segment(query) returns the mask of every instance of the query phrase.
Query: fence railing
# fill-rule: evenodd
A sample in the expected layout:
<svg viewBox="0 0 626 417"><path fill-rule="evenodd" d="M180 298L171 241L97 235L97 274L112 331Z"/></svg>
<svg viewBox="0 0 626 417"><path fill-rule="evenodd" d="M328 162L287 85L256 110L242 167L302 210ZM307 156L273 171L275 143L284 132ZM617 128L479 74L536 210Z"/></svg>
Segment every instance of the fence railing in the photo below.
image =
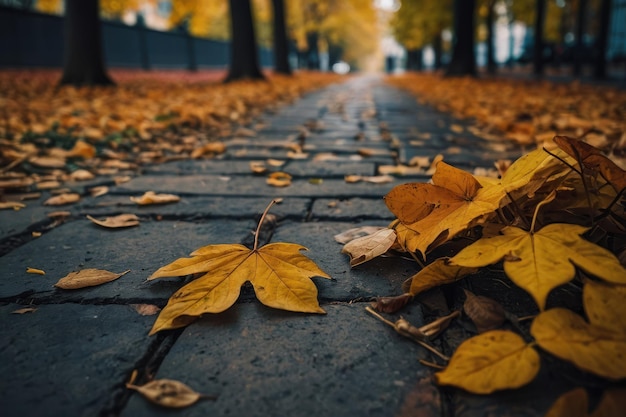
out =
<svg viewBox="0 0 626 417"><path fill-rule="evenodd" d="M107 67L119 67L153 69L166 69L223 68L228 65L230 57L230 46L228 42L196 38L182 32L163 32L150 29L142 25L128 26L118 22L101 21L102 29L104 56ZM12 8L0 7L0 67L22 68L27 67L63 67L63 17L36 13ZM273 55L270 49L259 47L259 62L264 67L271 67L273 63Z"/></svg>

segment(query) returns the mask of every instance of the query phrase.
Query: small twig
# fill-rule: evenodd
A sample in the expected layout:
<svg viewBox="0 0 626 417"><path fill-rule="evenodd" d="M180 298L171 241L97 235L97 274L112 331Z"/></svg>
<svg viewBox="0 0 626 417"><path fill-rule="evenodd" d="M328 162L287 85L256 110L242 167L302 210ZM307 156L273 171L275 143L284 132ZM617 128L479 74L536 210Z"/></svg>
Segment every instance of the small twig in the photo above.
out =
<svg viewBox="0 0 626 417"><path fill-rule="evenodd" d="M447 361L451 359L430 345L413 334L408 332L404 329L400 329L396 324L386 319L373 310L370 306L364 308L371 314L386 324L393 328L397 332L406 337L409 338L421 346L442 359Z"/></svg>
<svg viewBox="0 0 626 417"><path fill-rule="evenodd" d="M433 368L438 370L442 370L446 368L445 367L440 365L433 362L425 361L427 360L420 359L419 361L422 365Z"/></svg>
<svg viewBox="0 0 626 417"><path fill-rule="evenodd" d="M538 316L536 315L528 315L530 316L525 316L517 318L517 320L518 322L530 320L531 320Z"/></svg>
<svg viewBox="0 0 626 417"><path fill-rule="evenodd" d="M273 199L268 205L264 211L259 221L257 228L255 232L255 236L254 240L253 251L256 251L258 246L258 241L261 227L266 216L272 206L280 201L279 199Z"/></svg>
<svg viewBox="0 0 626 417"><path fill-rule="evenodd" d="M411 256L419 266L423 269L425 266L425 264L421 261L419 259L414 252L410 251L409 252L409 253Z"/></svg>

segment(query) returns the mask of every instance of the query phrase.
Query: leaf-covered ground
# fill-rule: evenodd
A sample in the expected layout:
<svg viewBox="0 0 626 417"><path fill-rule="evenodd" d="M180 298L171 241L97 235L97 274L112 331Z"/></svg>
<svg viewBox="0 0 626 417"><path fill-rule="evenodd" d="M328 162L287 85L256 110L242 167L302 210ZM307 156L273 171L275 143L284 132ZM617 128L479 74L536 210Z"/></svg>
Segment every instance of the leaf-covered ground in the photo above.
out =
<svg viewBox="0 0 626 417"><path fill-rule="evenodd" d="M477 125L470 130L475 134L486 139L498 141L507 138L533 149L534 145L552 139L556 134L580 138L584 136L585 141L616 157L623 168L626 164L623 159L626 154L626 92L604 86L578 83L552 83L545 81L517 80L498 78L491 79L449 78L427 73L412 73L388 79L390 83L416 94L421 102L430 104L445 112L450 112L459 117L475 119Z"/></svg>
<svg viewBox="0 0 626 417"><path fill-rule="evenodd" d="M117 82L117 86L76 89L72 87L56 87L61 74L57 71L7 71L0 72L0 144L2 172L15 171L26 174L49 173L51 169L59 169L68 173L84 167L97 174L126 168L130 165L159 162L220 152L213 147L203 148L221 137L233 134L239 126L249 126L255 117L292 101L306 92L321 87L338 79L337 75L316 73L300 73L294 77L270 76L267 82L246 81L222 84L224 73L212 71L194 73L178 71L112 71L111 75Z"/></svg>

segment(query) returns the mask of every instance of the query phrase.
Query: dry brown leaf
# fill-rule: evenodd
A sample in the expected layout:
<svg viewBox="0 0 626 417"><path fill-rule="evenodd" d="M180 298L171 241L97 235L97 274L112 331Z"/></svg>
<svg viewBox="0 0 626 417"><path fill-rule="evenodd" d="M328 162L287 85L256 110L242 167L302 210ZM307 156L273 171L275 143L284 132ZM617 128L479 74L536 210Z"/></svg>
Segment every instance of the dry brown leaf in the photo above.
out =
<svg viewBox="0 0 626 417"><path fill-rule="evenodd" d="M22 308L12 311L11 314L20 314L32 313L38 310L36 309L38 308L30 307L24 307L26 308Z"/></svg>
<svg viewBox="0 0 626 417"><path fill-rule="evenodd" d="M46 200L43 204L45 205L52 206L65 205L74 203L80 200L80 195L75 193L64 193L66 194L61 194L50 198Z"/></svg>
<svg viewBox="0 0 626 417"><path fill-rule="evenodd" d="M285 187L291 185L292 177L288 174L284 172L276 172L269 174L266 180L266 184L276 187Z"/></svg>
<svg viewBox="0 0 626 417"><path fill-rule="evenodd" d="M251 161L250 163L250 167L251 171L255 174L264 174L268 169L264 162L262 161Z"/></svg>
<svg viewBox="0 0 626 417"><path fill-rule="evenodd" d="M62 278L54 285L55 287L67 290L79 289L87 287L100 285L115 280L131 271L128 270L118 274L104 270L90 268L79 271L72 272Z"/></svg>
<svg viewBox="0 0 626 417"><path fill-rule="evenodd" d="M64 168L66 164L65 159L56 157L47 157L43 156L41 157L33 157L29 158L29 162L33 165L43 168Z"/></svg>
<svg viewBox="0 0 626 417"><path fill-rule="evenodd" d="M213 156L224 153L226 150L226 145L222 142L211 142L199 148L194 149L191 154L191 158L195 159L199 158L203 156Z"/></svg>
<svg viewBox="0 0 626 417"><path fill-rule="evenodd" d="M139 218L134 214L121 214L119 215L105 218L104 220L98 220L89 215L86 216L89 220L98 225L107 228L123 228L137 226L139 225Z"/></svg>
<svg viewBox="0 0 626 417"><path fill-rule="evenodd" d="M109 191L109 187L105 186L97 186L90 189L89 190L90 193L92 197L98 197L107 194Z"/></svg>
<svg viewBox="0 0 626 417"><path fill-rule="evenodd" d="M280 167L286 163L286 161L285 160L271 159L267 159L267 164L273 167Z"/></svg>
<svg viewBox="0 0 626 417"><path fill-rule="evenodd" d="M334 236L336 242L340 243L344 245L349 242L353 240L361 237L370 235L377 232L381 230L387 229L387 227L381 226L363 226L359 227L355 227L342 232Z"/></svg>
<svg viewBox="0 0 626 417"><path fill-rule="evenodd" d="M27 267L26 272L26 273L42 275L45 275L45 271L44 270L35 268Z"/></svg>
<svg viewBox="0 0 626 417"><path fill-rule="evenodd" d="M26 205L22 203L13 201L9 201L5 202L0 202L0 210L3 209L12 209L16 211L26 207Z"/></svg>
<svg viewBox="0 0 626 417"><path fill-rule="evenodd" d="M407 293L397 296L377 297L375 301L371 304L373 308L377 311L390 314L395 313L405 306L407 303L413 299L413 295Z"/></svg>
<svg viewBox="0 0 626 417"><path fill-rule="evenodd" d="M128 182L133 178L129 176L117 176L113 178L113 180L117 186L118 185Z"/></svg>
<svg viewBox="0 0 626 417"><path fill-rule="evenodd" d="M394 230L386 228L377 231L372 234L352 240L343 247L342 252L350 256L350 266L353 267L357 266L383 254L389 250L396 240L396 234Z"/></svg>
<svg viewBox="0 0 626 417"><path fill-rule="evenodd" d="M164 379L154 380L142 386L138 386L126 383L126 387L137 391L150 401L160 406L172 408L181 408L189 406L195 403L203 396L181 382L174 380Z"/></svg>
<svg viewBox="0 0 626 417"><path fill-rule="evenodd" d="M67 211L55 211L47 214L47 217L52 218L57 220L66 218L70 216L71 216L71 212Z"/></svg>
<svg viewBox="0 0 626 417"><path fill-rule="evenodd" d="M142 196L138 197L130 197L131 201L139 205L143 205L162 204L174 203L180 201L180 197L172 194L157 194L152 191L146 191Z"/></svg>
<svg viewBox="0 0 626 417"><path fill-rule="evenodd" d="M94 174L84 169L80 169L75 171L70 174L70 179L76 181L86 181L95 178Z"/></svg>
<svg viewBox="0 0 626 417"><path fill-rule="evenodd" d="M239 127L233 134L233 136L240 137L253 137L257 136L257 134L254 130L242 127Z"/></svg>
<svg viewBox="0 0 626 417"><path fill-rule="evenodd" d="M65 155L68 157L80 157L85 159L89 159L95 157L96 153L96 148L92 145L80 140L75 143L73 148ZM97 139L101 138L102 133L100 131L100 135ZM89 129L93 131L95 129Z"/></svg>
<svg viewBox="0 0 626 417"><path fill-rule="evenodd" d="M394 177L387 175L370 176L352 175L346 175L344 178L345 182L347 183L366 182L376 184L382 184L392 182L394 181Z"/></svg>
<svg viewBox="0 0 626 417"><path fill-rule="evenodd" d="M466 300L462 308L475 325L479 333L483 333L487 331L499 328L504 322L506 318L506 313L501 304L490 298L482 296L477 296L471 292L464 289Z"/></svg>
<svg viewBox="0 0 626 417"><path fill-rule="evenodd" d="M155 305L151 304L129 304L129 306L133 308L137 313L143 316L149 316L154 315L161 311L161 310L162 309Z"/></svg>
<svg viewBox="0 0 626 417"><path fill-rule="evenodd" d="M61 185L60 181L54 180L51 180L47 181L37 182L37 189L42 190L48 190L60 187Z"/></svg>

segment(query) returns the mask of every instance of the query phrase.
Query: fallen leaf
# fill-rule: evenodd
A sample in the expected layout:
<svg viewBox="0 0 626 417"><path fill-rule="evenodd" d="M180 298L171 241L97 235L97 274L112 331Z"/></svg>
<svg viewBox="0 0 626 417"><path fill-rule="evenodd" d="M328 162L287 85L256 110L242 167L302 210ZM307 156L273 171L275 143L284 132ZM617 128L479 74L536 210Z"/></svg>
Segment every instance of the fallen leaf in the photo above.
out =
<svg viewBox="0 0 626 417"><path fill-rule="evenodd" d="M386 228L377 231L372 234L352 240L343 247L342 252L350 256L350 266L354 267L366 262L387 252L395 242L396 238L395 230Z"/></svg>
<svg viewBox="0 0 626 417"><path fill-rule="evenodd" d="M621 416L626 408L626 390L622 388L607 389L604 393L599 403L592 414L588 414L589 404L588 395L586 390L582 388L576 388L560 396L546 413L545 417L616 417Z"/></svg>
<svg viewBox="0 0 626 417"><path fill-rule="evenodd" d="M260 161L251 161L250 163L250 167L251 171L255 174L264 174L268 170L264 162Z"/></svg>
<svg viewBox="0 0 626 417"><path fill-rule="evenodd" d="M131 271L129 270L125 271L119 274L104 270L90 268L79 271L72 272L62 278L54 285L55 287L67 290L79 289L87 287L100 285L115 280Z"/></svg>
<svg viewBox="0 0 626 417"><path fill-rule="evenodd" d="M366 182L376 184L382 184L392 182L394 181L394 177L387 175L368 176L354 175L346 175L344 178L345 182L347 183Z"/></svg>
<svg viewBox="0 0 626 417"><path fill-rule="evenodd" d="M451 126L450 124L450 130L454 132L459 134L464 132L464 127L460 125L456 124L452 124Z"/></svg>
<svg viewBox="0 0 626 417"><path fill-rule="evenodd" d="M181 382L175 380L165 379L151 381L143 386L138 386L126 383L126 387L137 391L150 401L158 405L171 408L181 408L189 406L195 403L203 396Z"/></svg>
<svg viewBox="0 0 626 417"><path fill-rule="evenodd" d="M61 186L60 182L56 180L52 180L48 181L44 181L37 183L37 189L40 190L49 190L57 188Z"/></svg>
<svg viewBox="0 0 626 417"><path fill-rule="evenodd" d="M266 161L268 165L275 167L280 167L286 163L286 161L285 160L269 159Z"/></svg>
<svg viewBox="0 0 626 417"><path fill-rule="evenodd" d="M381 226L362 226L360 227L352 228L334 236L335 241L339 243L344 244L361 237L370 235L379 231L387 229L387 227ZM332 202L330 203L334 203L333 208L336 204L336 202ZM329 207L331 206L329 202Z"/></svg>
<svg viewBox="0 0 626 417"><path fill-rule="evenodd" d="M562 359L571 362L581 369L608 379L615 380L626 378L626 338L626 334L608 330L588 323L581 317L569 310L562 308L554 308L543 312L534 319L531 328L531 334L541 348Z"/></svg>
<svg viewBox="0 0 626 417"><path fill-rule="evenodd" d="M226 145L222 142L211 142L199 148L194 149L190 155L192 159L196 159L206 155L212 156L224 153L226 150Z"/></svg>
<svg viewBox="0 0 626 417"><path fill-rule="evenodd" d="M455 282L477 272L480 269L473 267L461 267L449 264L447 258L440 258L427 265L406 281L410 281L409 294L416 295L427 290L441 285Z"/></svg>
<svg viewBox="0 0 626 417"><path fill-rule="evenodd" d="M130 197L131 201L139 205L165 204L172 203L180 201L180 197L172 194L158 194L152 191L146 191L142 196L138 197Z"/></svg>
<svg viewBox="0 0 626 417"><path fill-rule="evenodd" d="M32 237L38 237L42 236L42 233L37 231L32 231L31 234Z"/></svg>
<svg viewBox="0 0 626 417"><path fill-rule="evenodd" d="M589 280L585 284L583 290L583 304L586 315L590 323L598 327L606 329L617 333L626 334L626 286L610 285Z"/></svg>
<svg viewBox="0 0 626 417"><path fill-rule="evenodd" d="M50 198L46 200L43 204L45 205L54 206L71 204L76 202L80 200L80 195L75 193L64 193Z"/></svg>
<svg viewBox="0 0 626 417"><path fill-rule="evenodd" d="M31 307L24 307L26 308L21 308L13 311L10 313L15 314L22 314L31 313L37 311L37 308Z"/></svg>
<svg viewBox="0 0 626 417"><path fill-rule="evenodd" d="M45 275L45 271L42 271L44 270L28 267L27 268L26 273L42 275Z"/></svg>
<svg viewBox="0 0 626 417"><path fill-rule="evenodd" d="M154 315L161 311L161 310L162 309L155 305L149 304L129 304L129 306L133 308L137 313L143 316L147 316Z"/></svg>
<svg viewBox="0 0 626 417"><path fill-rule="evenodd" d="M92 145L80 140L77 140L73 148L65 155L68 157L80 157L85 159L89 159L95 157L96 153L96 148ZM99 137L93 136L94 139L100 139L102 133L100 131Z"/></svg>
<svg viewBox="0 0 626 417"><path fill-rule="evenodd" d="M292 176L284 172L274 172L269 174L266 180L266 184L276 187L285 187L291 185Z"/></svg>
<svg viewBox="0 0 626 417"><path fill-rule="evenodd" d="M59 219L63 219L68 217L71 216L71 212L67 211L55 211L47 214L47 217L59 220Z"/></svg>
<svg viewBox="0 0 626 417"><path fill-rule="evenodd" d="M240 287L247 281L251 282L260 302L270 307L298 312L325 313L318 303L316 286L309 278L315 276L330 278L327 274L317 267L314 262L299 253L307 248L300 245L289 243L272 243L257 249L251 250L241 244L225 244L205 246L192 253L190 258L181 258L159 269L147 279L151 280L162 277L182 276L201 273L205 274L183 287L174 294L155 322L150 334L163 330L183 327L195 318L205 313L220 313L235 303L240 293Z"/></svg>
<svg viewBox="0 0 626 417"><path fill-rule="evenodd" d="M135 226L139 225L139 218L134 214L121 214L119 215L105 218L104 220L98 220L89 215L86 216L89 220L98 225L107 228L123 228Z"/></svg>
<svg viewBox="0 0 626 417"><path fill-rule="evenodd" d="M256 137L257 135L256 131L246 128L243 127L239 127L233 134L233 136L246 137Z"/></svg>
<svg viewBox="0 0 626 417"><path fill-rule="evenodd" d="M76 181L83 181L90 180L94 178L95 178L94 174L84 169L80 169L75 171L70 174L70 179Z"/></svg>
<svg viewBox="0 0 626 417"><path fill-rule="evenodd" d="M107 194L109 191L109 187L105 186L95 186L97 187L90 188L89 191L92 197L98 197Z"/></svg>
<svg viewBox="0 0 626 417"><path fill-rule="evenodd" d="M41 156L43 157L33 157L29 158L29 162L34 165L38 167L45 168L64 168L66 164L66 160L62 158L50 157Z"/></svg>
<svg viewBox="0 0 626 417"><path fill-rule="evenodd" d="M528 292L534 299L540 309L544 308L548 293L554 288L571 280L575 274L575 265L586 272L606 281L618 284L626 284L626 270L620 264L618 259L609 251L580 237L588 229L579 225L555 223L546 226L540 230L533 233L511 226L502 229L503 235L480 239L462 250L449 261L455 265L470 267L480 267L493 264L504 259L504 271L515 284ZM507 260L506 255L514 257Z"/></svg>
<svg viewBox="0 0 626 417"><path fill-rule="evenodd" d="M6 202L0 202L0 209L12 209L16 211L26 207L26 205L22 203L13 201L8 201Z"/></svg>
<svg viewBox="0 0 626 417"><path fill-rule="evenodd" d="M475 325L479 333L483 333L487 331L499 328L504 322L506 318L506 313L501 304L490 298L483 296L477 296L469 291L464 289L466 300L462 308Z"/></svg>
<svg viewBox="0 0 626 417"><path fill-rule="evenodd" d="M489 394L498 390L518 388L532 381L538 373L540 366L540 359L538 353L518 335L509 331L493 330L471 338L465 341L458 347L445 370L434 374L438 385L449 385L461 388L474 394Z"/></svg>
<svg viewBox="0 0 626 417"><path fill-rule="evenodd" d="M372 307L377 311L387 313L394 313L398 311L402 308L409 302L414 298L411 294L406 293L398 296L384 297L377 297L375 301L372 303Z"/></svg>
<svg viewBox="0 0 626 417"><path fill-rule="evenodd" d="M443 162L439 162L435 173L432 178L433 184L421 183L410 183L397 186L385 196L385 203L392 213L408 228L416 232L406 242L407 248L411 251L419 251L424 255L431 244L436 241L440 244L448 240L474 223L480 223L482 218L495 212L499 207L500 201L506 196L500 185L487 185L483 187L472 175L449 165Z"/></svg>

